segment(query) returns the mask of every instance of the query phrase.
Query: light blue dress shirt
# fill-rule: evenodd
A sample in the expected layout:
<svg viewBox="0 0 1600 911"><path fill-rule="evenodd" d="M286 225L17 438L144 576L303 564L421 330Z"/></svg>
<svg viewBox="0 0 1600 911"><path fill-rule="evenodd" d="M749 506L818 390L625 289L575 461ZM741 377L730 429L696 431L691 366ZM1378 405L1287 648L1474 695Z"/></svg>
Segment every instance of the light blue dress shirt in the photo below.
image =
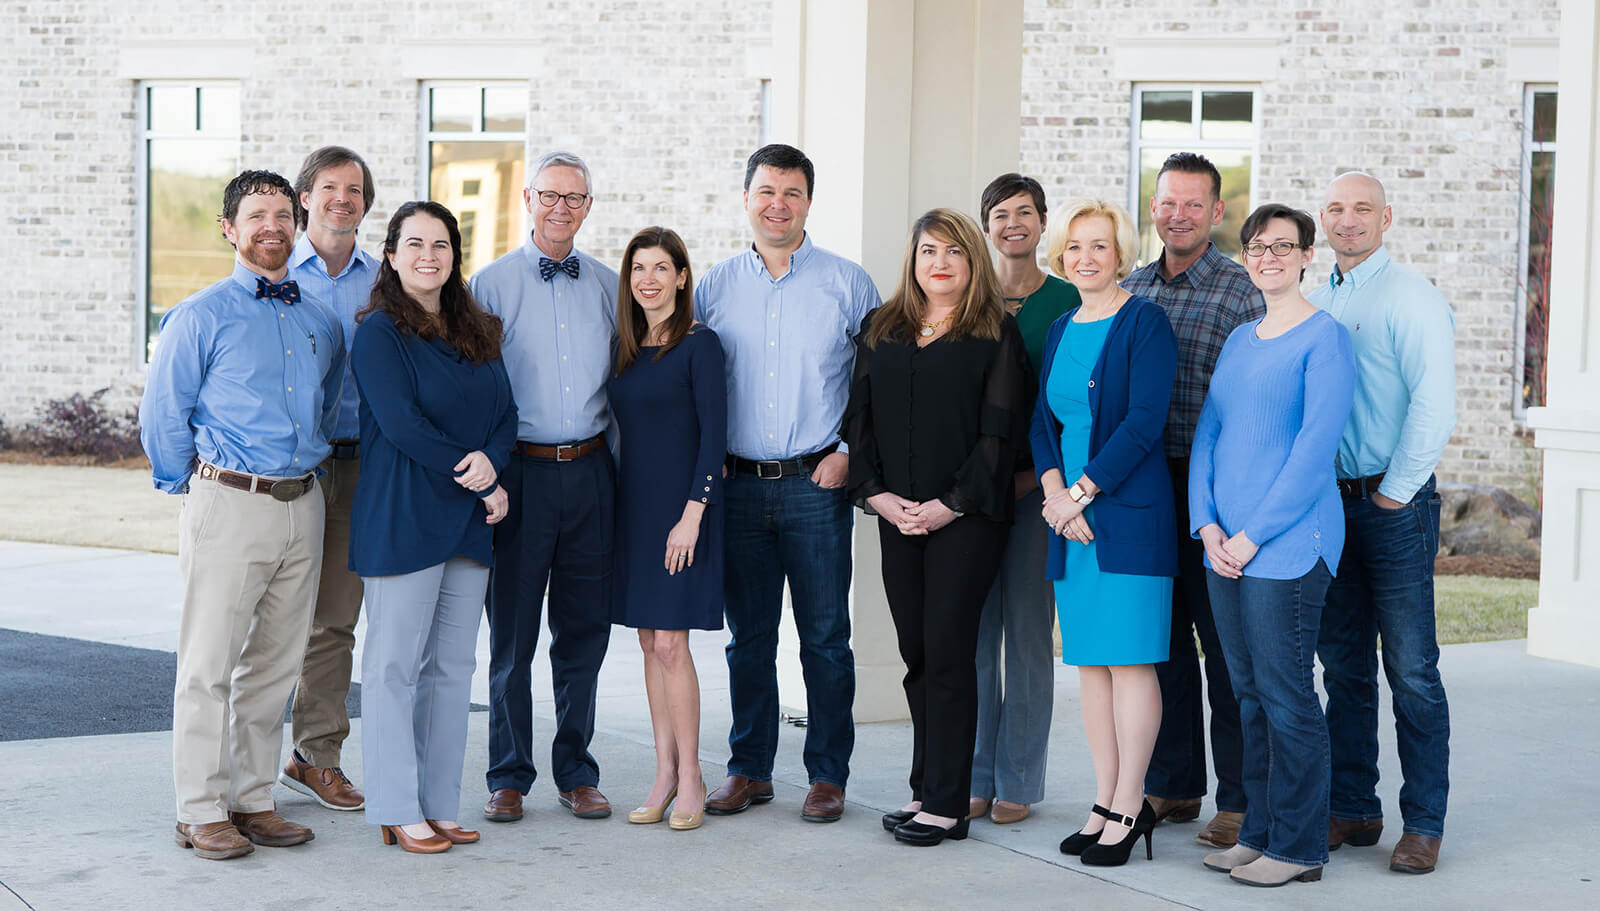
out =
<svg viewBox="0 0 1600 911"><path fill-rule="evenodd" d="M504 321L502 357L508 373L519 416L518 440L547 445L584 441L606 431L611 423L605 385L612 372L616 317L617 273L590 255L575 251L581 262L577 280L558 270L548 282L540 277L538 263L543 254L530 236L520 248L512 250L477 272L468 283L477 301Z"/></svg>
<svg viewBox="0 0 1600 911"><path fill-rule="evenodd" d="M1334 268L1328 283L1315 289L1308 299L1335 317L1349 331L1355 352L1356 384L1351 417L1340 442L1336 466L1339 478L1360 478L1385 473L1378 492L1399 502L1408 502L1432 474L1455 425L1455 391L1454 316L1444 296L1418 272L1393 261L1382 246L1346 275Z"/></svg>
<svg viewBox="0 0 1600 911"><path fill-rule="evenodd" d="M332 311L315 303L288 304L280 300L256 297L258 274L238 262L231 276L178 303L162 320L160 338L150 364L139 412L142 443L152 464L155 488L168 493L184 493L197 457L227 470L278 477L299 476L313 470L328 456L346 360L344 334Z"/></svg>
<svg viewBox="0 0 1600 911"><path fill-rule="evenodd" d="M782 278L773 279L754 247L711 267L695 287L696 316L718 333L724 349L728 376L728 446L732 454L751 460L792 459L818 451L839 440L840 423L847 403L854 360L854 339L865 316L881 304L880 295L862 266L814 245L807 234Z"/></svg>
<svg viewBox="0 0 1600 911"><path fill-rule="evenodd" d="M333 439L359 439L359 393L348 367L348 357L355 333L355 314L368 304L372 287L378 274L379 260L356 247L340 275L330 276L325 262L318 254L306 235L302 234L294 246L289 259L289 277L298 283L303 300L312 300L332 308L340 321L344 334L347 365Z"/></svg>

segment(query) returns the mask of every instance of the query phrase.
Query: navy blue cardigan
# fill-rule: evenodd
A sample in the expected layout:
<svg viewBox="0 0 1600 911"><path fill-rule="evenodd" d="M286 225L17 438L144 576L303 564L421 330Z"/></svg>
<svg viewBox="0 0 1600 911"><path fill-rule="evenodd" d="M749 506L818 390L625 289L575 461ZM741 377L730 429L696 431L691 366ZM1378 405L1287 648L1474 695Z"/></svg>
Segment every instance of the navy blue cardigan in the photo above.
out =
<svg viewBox="0 0 1600 911"><path fill-rule="evenodd" d="M1177 343L1165 311L1150 299L1133 295L1115 315L1087 387L1092 418L1088 465L1063 468L1060 446L1061 425L1049 407L1046 390L1058 344L1077 308L1054 320L1045 341L1039 390L1030 436L1037 475L1056 468L1068 486L1084 473L1101 489L1093 504L1093 527L1100 570L1113 573L1161 576L1177 576L1176 529L1172 484L1164 455L1163 435L1176 371ZM1064 575L1066 538L1050 535L1046 578L1059 579Z"/></svg>
<svg viewBox="0 0 1600 911"><path fill-rule="evenodd" d="M499 358L475 365L442 339L425 340L399 330L388 313L375 310L360 323L354 337L351 365L360 394L361 472L352 507L349 568L362 577L397 575L422 570L461 555L490 566L493 528L486 523L486 509L479 496L456 483L454 466L471 451L483 451L499 474L506 468L516 439L517 415L506 370Z"/></svg>

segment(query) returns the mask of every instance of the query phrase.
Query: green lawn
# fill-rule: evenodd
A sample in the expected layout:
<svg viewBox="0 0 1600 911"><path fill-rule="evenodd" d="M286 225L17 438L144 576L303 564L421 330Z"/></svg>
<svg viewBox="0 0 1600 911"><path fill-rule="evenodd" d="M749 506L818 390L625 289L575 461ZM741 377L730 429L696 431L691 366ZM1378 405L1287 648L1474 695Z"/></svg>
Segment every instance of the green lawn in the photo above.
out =
<svg viewBox="0 0 1600 911"><path fill-rule="evenodd" d="M1437 637L1440 645L1447 644L1525 638L1527 634L1527 611L1537 605L1538 581L1525 579L1508 579L1474 576L1441 575L1435 578L1436 596Z"/></svg>

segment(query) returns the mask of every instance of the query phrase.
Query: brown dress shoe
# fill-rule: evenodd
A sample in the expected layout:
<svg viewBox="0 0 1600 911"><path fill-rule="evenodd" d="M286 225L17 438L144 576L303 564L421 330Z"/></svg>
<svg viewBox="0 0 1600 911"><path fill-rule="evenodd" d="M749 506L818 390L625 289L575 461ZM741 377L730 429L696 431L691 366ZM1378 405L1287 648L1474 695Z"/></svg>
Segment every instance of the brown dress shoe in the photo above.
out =
<svg viewBox="0 0 1600 911"><path fill-rule="evenodd" d="M1237 842L1244 814L1220 810L1213 818L1196 836L1196 841L1201 844L1224 849L1233 847Z"/></svg>
<svg viewBox="0 0 1600 911"><path fill-rule="evenodd" d="M1180 799L1170 799L1147 795L1146 799L1154 811L1157 823L1164 821L1187 822L1196 820L1200 814L1202 803L1202 798Z"/></svg>
<svg viewBox="0 0 1600 911"><path fill-rule="evenodd" d="M185 849L192 848L195 856L203 859L220 860L247 855L253 852L255 846L240 833L233 823L227 820L201 824L191 824L177 823L175 843Z"/></svg>
<svg viewBox="0 0 1600 911"><path fill-rule="evenodd" d="M501 822L508 822L520 820L523 814L522 801L522 794L514 788L502 788L492 791L483 811L485 818L490 821Z"/></svg>
<svg viewBox="0 0 1600 911"><path fill-rule="evenodd" d="M1348 820L1330 816L1328 840L1330 851L1338 850L1340 846L1347 844L1354 846L1371 846L1376 844L1380 838L1383 826L1382 820Z"/></svg>
<svg viewBox="0 0 1600 911"><path fill-rule="evenodd" d="M976 819L987 815L993 803L992 799L974 797L970 797L968 819Z"/></svg>
<svg viewBox="0 0 1600 911"><path fill-rule="evenodd" d="M996 801L988 816L993 823L1000 825L1012 824L1026 819L1031 813L1030 805L1014 803L1007 801Z"/></svg>
<svg viewBox="0 0 1600 911"><path fill-rule="evenodd" d="M558 798L561 804L571 810L575 817L585 819L607 818L611 815L612 809L607 799L593 786L583 785L568 791L559 793Z"/></svg>
<svg viewBox="0 0 1600 911"><path fill-rule="evenodd" d="M400 844L404 852L422 854L437 854L449 850L454 842L436 833L420 838L409 835L402 826L380 825L380 836L384 845Z"/></svg>
<svg viewBox="0 0 1600 911"><path fill-rule="evenodd" d="M715 815L732 815L743 811L753 805L770 802L775 797L771 781L756 782L742 775L729 775L721 786L708 796L705 806L706 812Z"/></svg>
<svg viewBox="0 0 1600 911"><path fill-rule="evenodd" d="M476 843L481 839L481 833L475 830L471 830L458 826L451 827L441 826L437 820L425 820L435 833L455 845Z"/></svg>
<svg viewBox="0 0 1600 911"><path fill-rule="evenodd" d="M814 822L836 822L842 815L844 808L844 790L838 786L824 781L817 781L812 784L803 804L801 814L803 819Z"/></svg>
<svg viewBox="0 0 1600 911"><path fill-rule="evenodd" d="M1425 874L1433 871L1437 865L1438 855L1442 839L1413 833L1404 833L1392 853L1390 867L1391 871L1415 874Z"/></svg>
<svg viewBox="0 0 1600 911"><path fill-rule="evenodd" d="M288 821L274 810L249 813L230 812L230 819L239 832L255 844L264 846L283 847L300 844L315 839L312 830L308 827Z"/></svg>
<svg viewBox="0 0 1600 911"><path fill-rule="evenodd" d="M364 809L364 793L352 784L339 767L315 767L303 761L297 751L291 751L290 757L283 770L279 773L278 782L286 787L313 798L324 807L335 810L348 811Z"/></svg>

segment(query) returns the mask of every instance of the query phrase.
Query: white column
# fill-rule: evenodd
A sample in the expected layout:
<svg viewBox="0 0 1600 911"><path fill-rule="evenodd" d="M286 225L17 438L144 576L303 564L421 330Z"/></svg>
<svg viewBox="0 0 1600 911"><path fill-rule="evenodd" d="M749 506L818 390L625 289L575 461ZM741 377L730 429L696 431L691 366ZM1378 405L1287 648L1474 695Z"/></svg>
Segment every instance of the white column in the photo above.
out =
<svg viewBox="0 0 1600 911"><path fill-rule="evenodd" d="M994 176L1019 166L1022 0L776 0L774 14L771 138L799 146L816 165L816 191L807 229L815 243L863 263L886 298L894 291L911 222L930 207L951 206L976 216L980 191ZM881 586L876 521L858 512L851 608L857 676L855 718L860 723L906 717L901 678L904 673ZM779 647L780 700L787 710L804 712L805 697L794 628L786 612Z"/></svg>
<svg viewBox="0 0 1600 911"><path fill-rule="evenodd" d="M1544 451L1543 542L1538 606L1529 612L1529 654L1600 667L1600 406L1595 403L1600 385L1600 161L1600 142L1595 132L1600 123L1600 19L1593 0L1563 0L1561 11L1560 81L1552 249L1551 310L1549 322L1547 406L1528 410L1528 424L1536 429L1535 444Z"/></svg>

